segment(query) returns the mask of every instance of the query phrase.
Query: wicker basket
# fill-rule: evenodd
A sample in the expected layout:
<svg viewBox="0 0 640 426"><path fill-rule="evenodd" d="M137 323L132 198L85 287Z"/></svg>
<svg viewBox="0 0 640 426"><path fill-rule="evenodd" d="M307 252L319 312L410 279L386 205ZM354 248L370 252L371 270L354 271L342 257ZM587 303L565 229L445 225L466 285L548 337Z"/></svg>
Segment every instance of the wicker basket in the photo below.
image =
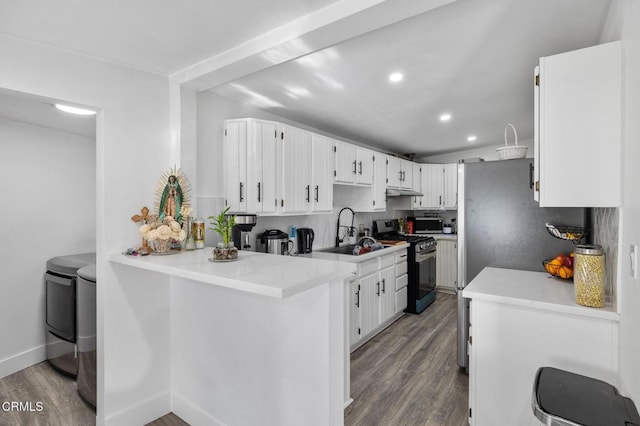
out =
<svg viewBox="0 0 640 426"><path fill-rule="evenodd" d="M505 160L514 159L525 158L527 153L527 146L519 146L518 143L517 133L515 127L511 123L507 123L505 127L504 137L505 141L505 146L498 147L496 150L498 155L499 160ZM509 146L507 136L509 126L513 130L515 141L515 145Z"/></svg>

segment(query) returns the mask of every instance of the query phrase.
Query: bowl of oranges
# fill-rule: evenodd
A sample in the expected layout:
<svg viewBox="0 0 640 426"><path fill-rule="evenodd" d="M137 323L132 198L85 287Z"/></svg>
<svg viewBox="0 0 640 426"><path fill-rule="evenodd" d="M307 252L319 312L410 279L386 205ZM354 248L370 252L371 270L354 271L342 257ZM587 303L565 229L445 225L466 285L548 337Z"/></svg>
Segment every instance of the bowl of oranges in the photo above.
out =
<svg viewBox="0 0 640 426"><path fill-rule="evenodd" d="M573 278L574 252L568 255L560 254L555 257L556 258L544 260L542 262L545 269L549 274L555 277L568 280Z"/></svg>

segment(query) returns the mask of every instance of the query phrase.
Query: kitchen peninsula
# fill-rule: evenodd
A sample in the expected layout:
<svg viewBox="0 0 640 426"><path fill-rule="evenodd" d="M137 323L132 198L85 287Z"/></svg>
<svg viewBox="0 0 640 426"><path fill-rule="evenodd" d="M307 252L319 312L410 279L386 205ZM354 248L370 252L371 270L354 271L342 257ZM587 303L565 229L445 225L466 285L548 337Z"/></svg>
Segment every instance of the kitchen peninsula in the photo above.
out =
<svg viewBox="0 0 640 426"><path fill-rule="evenodd" d="M137 365L127 366L105 360L110 375L104 390L111 398L128 399L130 408L127 415L107 417L107 424L136 420L143 424L172 411L190 424L228 424L331 425L342 424L345 399L345 354L349 352L345 335L345 280L356 272L355 264L325 260L297 258L241 251L237 261L224 263L209 262L210 248L166 256L133 257L117 254L110 256L110 264L120 281L132 311L141 306L146 313L133 325L104 344L131 350L127 362ZM154 360L151 368L145 362L145 355L152 355ZM136 371L136 367L144 371L131 377L126 371ZM156 285L159 295L147 292Z"/></svg>
<svg viewBox="0 0 640 426"><path fill-rule="evenodd" d="M617 386L619 315L611 304L601 308L589 308L575 304L574 288L571 282L550 277L547 273L489 267L485 267L463 291L463 297L470 298L469 367L469 402L470 426L514 424L521 425L535 423L531 406L531 395L536 371L539 367L550 366L602 380Z"/></svg>

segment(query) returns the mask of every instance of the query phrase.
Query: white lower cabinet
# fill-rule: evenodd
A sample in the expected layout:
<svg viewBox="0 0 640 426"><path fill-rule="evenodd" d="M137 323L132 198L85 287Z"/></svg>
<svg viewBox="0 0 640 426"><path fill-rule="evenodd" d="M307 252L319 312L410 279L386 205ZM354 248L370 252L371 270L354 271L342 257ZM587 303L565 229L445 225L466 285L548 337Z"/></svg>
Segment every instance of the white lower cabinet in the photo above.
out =
<svg viewBox="0 0 640 426"><path fill-rule="evenodd" d="M618 367L618 322L614 320L573 314L513 304L472 299L470 306L469 369L469 424L475 426L516 425L539 425L531 410L531 396L536 372L539 367L552 366L616 384Z"/></svg>
<svg viewBox="0 0 640 426"><path fill-rule="evenodd" d="M379 299L380 313L378 324L382 324L395 315L395 264L384 269L379 272L379 289L377 293Z"/></svg>
<svg viewBox="0 0 640 426"><path fill-rule="evenodd" d="M436 283L437 289L452 292L454 292L457 285L457 241L449 239L441 239L436 237L437 241L436 266Z"/></svg>
<svg viewBox="0 0 640 426"><path fill-rule="evenodd" d="M395 253L395 314L402 313L407 308L408 300L408 265L407 260L408 254L406 249Z"/></svg>
<svg viewBox="0 0 640 426"><path fill-rule="evenodd" d="M406 308L407 300L407 273L406 266L402 268L402 262L406 263L407 249L390 254L381 256L376 259L358 264L358 276L350 284L350 322L349 326L350 344L352 350L360 346L402 315L402 311ZM397 272L402 274L398 277Z"/></svg>

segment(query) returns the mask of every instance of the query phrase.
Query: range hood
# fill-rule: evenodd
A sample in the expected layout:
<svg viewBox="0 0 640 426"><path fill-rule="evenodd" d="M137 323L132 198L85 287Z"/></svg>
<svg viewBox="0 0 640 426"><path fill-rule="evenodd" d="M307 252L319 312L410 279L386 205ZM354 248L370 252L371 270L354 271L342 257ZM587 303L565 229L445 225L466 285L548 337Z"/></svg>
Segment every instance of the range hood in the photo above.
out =
<svg viewBox="0 0 640 426"><path fill-rule="evenodd" d="M405 189L387 188L386 192L386 196L389 197L413 196L423 196L423 194L419 192L412 189Z"/></svg>

